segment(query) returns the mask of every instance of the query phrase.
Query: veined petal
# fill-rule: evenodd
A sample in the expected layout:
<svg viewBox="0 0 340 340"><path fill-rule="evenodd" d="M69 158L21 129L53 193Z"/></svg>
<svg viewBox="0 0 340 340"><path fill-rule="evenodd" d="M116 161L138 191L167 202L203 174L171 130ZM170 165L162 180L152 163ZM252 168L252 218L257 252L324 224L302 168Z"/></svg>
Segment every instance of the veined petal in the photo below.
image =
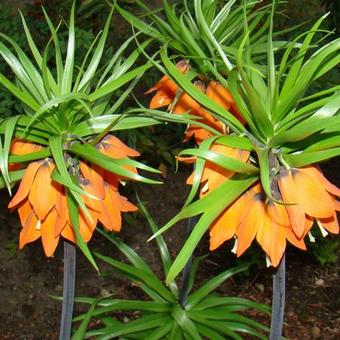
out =
<svg viewBox="0 0 340 340"><path fill-rule="evenodd" d="M95 213L90 210L88 210L92 218L92 223L90 220L84 213L80 208L79 211L79 230L80 234L85 242L88 242L92 237L92 236L97 224L97 217Z"/></svg>
<svg viewBox="0 0 340 340"><path fill-rule="evenodd" d="M105 186L106 190L105 200L100 202L102 205L101 214L98 215L98 219L103 225L103 226L109 230L120 231L121 227L121 218L120 205L121 205L118 192L114 190L111 186L106 184Z"/></svg>
<svg viewBox="0 0 340 340"><path fill-rule="evenodd" d="M339 225L337 216L335 212L334 212L332 216L327 218L320 218L319 221L323 227L332 233L337 234L339 233Z"/></svg>
<svg viewBox="0 0 340 340"><path fill-rule="evenodd" d="M129 212L138 211L138 207L133 204L130 202L129 202L127 198L121 195L117 192L120 204L120 210L123 212Z"/></svg>
<svg viewBox="0 0 340 340"><path fill-rule="evenodd" d="M11 143L10 150L10 154L15 155L24 155L38 151L42 149L42 146L22 139L16 138L14 138Z"/></svg>
<svg viewBox="0 0 340 340"><path fill-rule="evenodd" d="M36 241L41 235L40 224L38 226L38 219L33 210L32 210L28 217L27 218L25 224L23 224L23 228L20 233L19 240L19 249L21 249L28 243Z"/></svg>
<svg viewBox="0 0 340 340"><path fill-rule="evenodd" d="M300 170L293 170L292 174L293 176L294 182L296 185L295 189L299 197L299 201L308 215L319 218L326 218L332 216L334 209L332 200L330 194L317 182L315 182L315 179L309 174Z"/></svg>
<svg viewBox="0 0 340 340"><path fill-rule="evenodd" d="M330 193L335 196L340 197L340 189L336 186L327 180L327 179L323 174L319 167L313 166L308 166L304 167L299 169L299 170L313 178L316 183L320 183L324 188L326 190Z"/></svg>
<svg viewBox="0 0 340 340"><path fill-rule="evenodd" d="M105 153L106 151L109 156L110 156L114 158L125 158L129 156L131 157L135 157L140 156L139 152L129 147L116 137L112 135L108 134L102 140L99 144L104 146ZM124 154L124 157L120 157L121 154Z"/></svg>
<svg viewBox="0 0 340 340"><path fill-rule="evenodd" d="M21 181L18 189L15 195L9 203L8 207L13 208L18 204L24 200L29 194L34 180L37 172L40 167L43 163L45 161L37 161L29 164Z"/></svg>
<svg viewBox="0 0 340 340"><path fill-rule="evenodd" d="M28 199L27 199L21 203L18 207L18 212L21 224L23 226L25 225L27 220L31 213L32 213L33 209Z"/></svg>
<svg viewBox="0 0 340 340"><path fill-rule="evenodd" d="M237 240L237 249L236 253L238 257L242 255L249 247L254 239L259 229L262 228L263 221L265 214L265 210L264 203L262 199L261 194L257 194L252 196L250 202L249 200L248 208L241 223L237 228L236 232Z"/></svg>
<svg viewBox="0 0 340 340"><path fill-rule="evenodd" d="M71 242L76 243L76 240L75 235L73 229L68 221L64 226L61 232L61 236L66 239L70 241Z"/></svg>
<svg viewBox="0 0 340 340"><path fill-rule="evenodd" d="M58 216L58 220L55 225L54 233L55 237L59 236L62 232L63 229L65 228L66 224L70 222L70 219L68 209L67 200L66 196L64 192L64 188L62 188L62 191L57 191L56 203L55 205Z"/></svg>
<svg viewBox="0 0 340 340"><path fill-rule="evenodd" d="M104 199L105 195L104 181L103 176L103 170L97 166L96 167L87 165L86 163L82 162L80 162L80 168L81 172L85 179L86 180L90 182L90 183L91 184L86 186L86 191L90 194L100 199Z"/></svg>
<svg viewBox="0 0 340 340"><path fill-rule="evenodd" d="M54 164L50 161L46 160L42 162L42 163L37 172L33 182L30 190L29 197L30 202L38 217L41 221L45 219L46 216L53 207L55 205L57 192L55 187L51 178L51 174L54 168Z"/></svg>
<svg viewBox="0 0 340 340"><path fill-rule="evenodd" d="M242 195L235 201L215 220L211 226L210 233L210 250L214 250L220 246L220 245L234 236L237 228L243 219L251 198L251 197L248 191Z"/></svg>
<svg viewBox="0 0 340 340"><path fill-rule="evenodd" d="M59 236L55 236L55 226L58 221L56 209L52 209L45 219L41 224L41 235L43 247L46 256L48 257L53 256L54 253L59 241Z"/></svg>
<svg viewBox="0 0 340 340"><path fill-rule="evenodd" d="M305 228L305 212L304 208L300 203L299 197L297 191L296 185L291 173L289 170L281 170L280 175L278 181L279 188L282 196L283 202L287 204L286 208L288 213L292 228L297 237L301 238L304 232Z"/></svg>
<svg viewBox="0 0 340 340"><path fill-rule="evenodd" d="M216 81L211 81L208 86L207 89L206 93L209 98L210 98L216 103L228 111L229 111L231 105L234 101L234 100L231 94L228 89L227 89L220 83Z"/></svg>
<svg viewBox="0 0 340 340"><path fill-rule="evenodd" d="M269 257L271 262L274 267L278 266L285 251L286 245L286 239L285 228L289 228L289 221L288 214L283 206L279 206L272 202L269 202L265 207L264 211L264 215L261 217L263 221L259 226L256 237L258 242Z"/></svg>

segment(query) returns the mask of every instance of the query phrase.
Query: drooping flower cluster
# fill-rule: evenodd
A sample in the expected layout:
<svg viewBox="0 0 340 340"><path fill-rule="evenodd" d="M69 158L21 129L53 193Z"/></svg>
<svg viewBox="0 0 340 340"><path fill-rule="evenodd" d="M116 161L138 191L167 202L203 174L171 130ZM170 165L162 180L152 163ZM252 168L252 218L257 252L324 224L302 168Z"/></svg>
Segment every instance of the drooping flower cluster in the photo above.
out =
<svg viewBox="0 0 340 340"><path fill-rule="evenodd" d="M233 250L239 257L249 248L255 238L267 255L268 262L274 266L278 266L286 248L287 241L301 249L306 250L304 239L308 233L313 241L310 231L315 221L324 236L329 232L334 233L339 233L339 227L336 212L340 210L340 190L326 179L319 168L310 165L300 168L285 169L282 165L273 180L272 186L275 191L275 199L269 198L263 189L259 180L250 188L229 205L213 222L210 226L210 250L214 250L228 240L235 237L235 245ZM176 114L188 113L200 117L201 122L222 134L228 134L228 128L185 92L170 78L165 76L153 87L147 93L156 92L150 103L150 108L157 108L166 106ZM194 85L217 104L234 115L244 125L245 121L240 113L230 92L220 83L216 81L211 81L206 85L202 76L199 80L194 81ZM206 158L201 176L200 199L208 194L230 179L236 173L218 165ZM245 163L250 163L250 152L214 142L208 150ZM194 138L197 144L214 135L211 131L197 125L189 125L185 133L184 141ZM185 61L180 61L176 66L185 75L191 66ZM197 157L178 157L179 160L188 163L196 163ZM187 180L187 184L193 185L195 174L195 170ZM251 160L256 163L256 158Z"/></svg>
<svg viewBox="0 0 340 340"><path fill-rule="evenodd" d="M233 252L240 256L249 248L255 238L267 255L271 263L274 267L278 266L286 248L286 241L303 250L307 250L304 239L308 233L313 238L310 231L315 221L324 236L329 232L334 233L339 233L339 228L336 211L340 211L340 190L326 179L318 168L310 166L299 169L282 170L275 180L278 186L278 198L282 203L273 201L267 197L262 188L260 183L257 183L226 208L210 226L210 250L214 250L231 238L235 237L235 244ZM221 174L217 173L209 178L219 178Z"/></svg>
<svg viewBox="0 0 340 340"><path fill-rule="evenodd" d="M163 76L161 80L153 87L146 92L148 94L153 92L157 92L152 98L149 105L150 108L155 109L168 106L168 110L172 110L176 114L188 113L200 117L200 122L223 134L227 133L227 127L219 120L215 118L204 108L189 95L181 90L177 84L167 76ZM223 85L216 81L210 81L207 86L202 80L197 80L193 83L198 89L226 110L230 112L243 123L245 122L236 106L235 102L229 91ZM193 137L198 144L205 140L214 134L203 127L192 124L188 126L184 137L184 141L188 141ZM181 73L186 74L189 70L191 66L187 61L183 60L175 64Z"/></svg>
<svg viewBox="0 0 340 340"><path fill-rule="evenodd" d="M22 227L20 234L19 245L20 249L29 243L41 238L46 256L52 256L58 244L60 236L76 244L76 236L70 219L66 194L64 186L53 180L51 176L55 168L54 160L47 158L42 160L31 162L27 167L16 194L9 203L9 208L18 211ZM121 212L136 211L137 207L128 201L126 197L119 194L118 187L120 182L124 179L97 166L80 161L76 176L80 186L86 193L82 198L87 208L87 214L79 208L79 232L85 243L90 240L98 222L102 223L105 229L118 232L121 228ZM111 135L107 135L97 145L97 149L104 154L115 159L139 156L138 152L128 147L117 138ZM23 154L35 151L41 147L32 143L21 141L14 141L12 148L12 154ZM129 171L138 172L135 168L129 167Z"/></svg>

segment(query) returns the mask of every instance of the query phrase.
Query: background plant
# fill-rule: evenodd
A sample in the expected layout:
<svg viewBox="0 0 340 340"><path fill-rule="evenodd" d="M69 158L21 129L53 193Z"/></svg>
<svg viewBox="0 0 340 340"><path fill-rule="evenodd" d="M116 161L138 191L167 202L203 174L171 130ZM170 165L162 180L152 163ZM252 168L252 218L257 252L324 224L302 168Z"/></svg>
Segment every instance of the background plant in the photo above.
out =
<svg viewBox="0 0 340 340"><path fill-rule="evenodd" d="M146 262L131 248L115 237L100 230L102 235L110 241L112 245L122 252L130 264L118 261L111 257L96 253L96 257L105 262L123 277L133 282L148 296L149 300L137 300L115 299L110 296L102 298L80 297L75 300L80 303L89 304L89 311L76 317L73 321L82 321L72 339L88 338L95 336L101 339L109 339L117 337L132 339L150 338L155 339L165 338L174 339L201 339L206 337L216 339L223 339L227 337L233 339L241 339L240 333L248 334L257 338L266 339L265 333L268 328L239 313L249 309L253 309L266 313L270 311L266 305L256 303L245 299L221 296L215 291L217 287L232 276L249 268L250 263L245 263L239 266L226 270L203 284L192 293L190 293L194 283L197 270L201 259L196 258L188 280L187 297L180 303L179 297L182 293L183 287L179 288L174 280L166 287L155 274ZM172 263L166 243L162 236L157 236L156 241L165 277ZM115 313L121 311L139 311L141 316L124 324L115 317ZM158 229L152 217L146 209L143 203L139 201L140 209L147 219L152 232L155 233ZM103 325L95 329L86 331L91 319L99 319Z"/></svg>

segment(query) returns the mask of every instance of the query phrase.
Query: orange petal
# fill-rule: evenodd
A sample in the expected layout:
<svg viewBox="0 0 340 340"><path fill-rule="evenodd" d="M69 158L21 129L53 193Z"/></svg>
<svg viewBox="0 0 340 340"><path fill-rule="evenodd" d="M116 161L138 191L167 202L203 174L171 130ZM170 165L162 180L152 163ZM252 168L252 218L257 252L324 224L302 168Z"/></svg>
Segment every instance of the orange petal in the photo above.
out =
<svg viewBox="0 0 340 340"><path fill-rule="evenodd" d="M241 196L234 202L215 220L211 226L210 235L210 250L214 250L227 240L228 240L234 236L237 228L241 222L243 218L248 205L251 198L250 194L247 192Z"/></svg>
<svg viewBox="0 0 340 340"><path fill-rule="evenodd" d="M130 202L129 202L127 198L121 195L117 192L120 203L120 210L123 212L129 212L138 211L138 207L133 204Z"/></svg>
<svg viewBox="0 0 340 340"><path fill-rule="evenodd" d="M31 214L33 210L33 209L28 199L25 200L25 201L21 203L18 207L18 212L21 224L23 227L26 223L27 219Z"/></svg>
<svg viewBox="0 0 340 340"><path fill-rule="evenodd" d="M300 170L295 170L297 171L293 171L293 178L296 185L295 190L297 191L299 198L299 202L302 204L305 211L308 215L319 218L326 218L332 216L334 209L332 200L330 195L317 181L316 183L314 178L309 174Z"/></svg>
<svg viewBox="0 0 340 340"><path fill-rule="evenodd" d="M42 222L41 227L41 234L42 242L45 254L48 257L53 256L54 253L59 241L59 236L55 236L55 226L57 222L58 222L56 209L53 209L46 217L44 221Z"/></svg>
<svg viewBox="0 0 340 340"><path fill-rule="evenodd" d="M103 176L103 172L101 168L97 167L88 166L85 162L80 162L80 168L81 172L85 179L89 181L91 185L87 185L87 187L86 191L90 194L100 199L104 199L105 195L104 181Z"/></svg>
<svg viewBox="0 0 340 340"><path fill-rule="evenodd" d="M55 225L54 233L55 237L59 236L61 234L67 223L69 223L70 219L68 210L67 199L64 193L64 189L62 191L58 191L56 201L56 209L58 216L58 220Z"/></svg>
<svg viewBox="0 0 340 340"><path fill-rule="evenodd" d="M336 186L327 180L324 176L322 172L318 167L314 166L308 166L306 167L300 168L299 171L303 172L314 178L314 181L316 181L316 183L321 183L325 190L326 190L330 193L336 196L340 197L340 189Z"/></svg>
<svg viewBox="0 0 340 340"><path fill-rule="evenodd" d="M190 96L185 92L181 94L181 95L178 99L173 109L176 114L190 113L191 114L200 116L204 116L206 110L204 110L198 102L197 102ZM195 85L201 92L205 92L205 87L203 83L201 82L196 82Z"/></svg>
<svg viewBox="0 0 340 340"><path fill-rule="evenodd" d="M79 217L79 230L80 234L85 242L88 242L92 237L92 235L96 227L97 223L97 218L94 213L90 210L88 210L92 218L92 221L87 217L81 209L80 208Z"/></svg>
<svg viewBox="0 0 340 340"><path fill-rule="evenodd" d="M253 196L249 202L248 208L241 223L237 228L236 232L237 240L237 251L236 253L238 257L242 255L249 247L254 239L259 228L262 228L263 221L265 214L264 204L261 197L258 194Z"/></svg>
<svg viewBox="0 0 340 340"><path fill-rule="evenodd" d="M12 199L9 203L8 207L13 208L27 197L31 189L32 184L35 178L37 172L40 167L43 163L43 161L37 161L29 164L21 181L18 189L15 196Z"/></svg>
<svg viewBox="0 0 340 340"><path fill-rule="evenodd" d="M282 170L279 177L278 182L279 187L283 200L283 202L287 204L286 208L289 216L292 228L297 237L301 238L304 232L305 228L305 212L304 208L300 203L295 182L290 171L286 170Z"/></svg>
<svg viewBox="0 0 340 340"><path fill-rule="evenodd" d="M169 80L160 87L152 98L149 104L149 108L152 109L157 109L166 106L170 105L173 101L175 99L178 88L177 84L170 80Z"/></svg>
<svg viewBox="0 0 340 340"><path fill-rule="evenodd" d="M337 234L339 233L339 225L337 216L335 212L334 213L331 217L325 218L320 218L319 220L323 227L332 233Z"/></svg>
<svg viewBox="0 0 340 340"><path fill-rule="evenodd" d="M120 210L121 204L119 196L119 193L112 189L111 185L105 185L106 193L105 200L101 201L102 207L101 213L98 217L99 221L109 230L120 231L121 227L121 214Z"/></svg>
<svg viewBox="0 0 340 340"><path fill-rule="evenodd" d="M36 227L38 226L39 228L37 216L35 214L33 210L32 210L25 223L21 232L20 231L19 242L19 249L22 249L25 245L38 239L41 235L40 229Z"/></svg>
<svg viewBox="0 0 340 340"><path fill-rule="evenodd" d="M278 266L285 251L286 245L286 239L285 228L288 228L289 222L288 214L283 206L276 205L275 203L269 202L266 206L264 210L264 214L261 218L264 223L260 223L258 229L256 237L258 242L269 257L271 262L274 267Z"/></svg>
<svg viewBox="0 0 340 340"><path fill-rule="evenodd" d="M33 182L31 188L29 195L29 200L39 219L43 220L55 204L56 200L57 190L52 181L51 176L54 166L50 161L43 161L37 172Z"/></svg>
<svg viewBox="0 0 340 340"><path fill-rule="evenodd" d="M216 81L212 81L208 84L206 95L210 98L216 103L225 109L229 111L231 105L234 101L232 96L228 89L227 89L220 83Z"/></svg>
<svg viewBox="0 0 340 340"><path fill-rule="evenodd" d="M114 136L109 134L110 135L106 135L98 145L102 145L104 148L104 153L105 153L111 157L116 158L126 158L127 156L134 157L138 156L141 154L139 152L129 147L121 141L121 140Z"/></svg>
<svg viewBox="0 0 340 340"><path fill-rule="evenodd" d="M10 150L10 154L17 155L23 155L31 153L38 151L43 147L39 145L22 139L16 138L14 138L11 143Z"/></svg>
<svg viewBox="0 0 340 340"><path fill-rule="evenodd" d="M75 234L72 227L71 226L69 222L67 222L64 227L61 233L62 237L63 237L68 240L74 243L76 243L76 239Z"/></svg>

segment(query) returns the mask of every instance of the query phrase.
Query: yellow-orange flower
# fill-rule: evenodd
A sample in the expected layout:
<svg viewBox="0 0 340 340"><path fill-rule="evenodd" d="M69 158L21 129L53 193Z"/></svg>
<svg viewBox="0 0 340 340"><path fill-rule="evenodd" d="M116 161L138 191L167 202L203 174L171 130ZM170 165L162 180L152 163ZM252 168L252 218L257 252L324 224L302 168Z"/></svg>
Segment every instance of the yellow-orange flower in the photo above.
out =
<svg viewBox="0 0 340 340"><path fill-rule="evenodd" d="M224 168L210 161L206 161L203 171L201 179L202 186L200 192L200 197L216 189L220 185L233 176L234 172ZM229 157L234 158L243 162L247 162L249 157L249 151L233 148L220 144L214 143L209 150ZM187 178L187 184L192 185L195 173L195 171ZM182 161L186 159L185 158L181 158Z"/></svg>
<svg viewBox="0 0 340 340"><path fill-rule="evenodd" d="M239 257L249 248L255 238L267 255L271 263L274 267L278 266L285 251L287 240L300 249L306 249L304 241L296 236L292 230L287 210L285 206L267 199L259 183L258 184L248 190L230 205L213 223L210 227L210 250L214 250L226 241L234 237L236 238L235 245L233 250Z"/></svg>
<svg viewBox="0 0 340 340"><path fill-rule="evenodd" d="M52 159L45 159L29 163L27 168L20 184L17 192L9 204L9 208L18 210L22 228L19 239L19 249L23 248L27 244L41 238L46 256L52 256L58 244L60 236L72 242L76 242L75 233L70 219L65 191L64 187L50 178L55 165ZM101 222L105 229L118 232L121 228L121 212L134 211L138 208L118 193L118 186L122 178L103 169L98 166L80 162L78 177L79 184L88 195L81 195L91 219L79 208L79 232L85 243L90 240L98 222ZM108 135L99 142L97 146L98 150L115 159L125 158L139 155L138 152L128 147L114 136ZM129 167L130 171L137 172L135 168Z"/></svg>
<svg viewBox="0 0 340 340"><path fill-rule="evenodd" d="M11 143L10 152L10 154L15 155L24 155L35 152L39 151L42 147L39 145L32 142L26 141L18 138L14 138ZM22 164L16 163L11 163L13 164L9 164L9 170L12 171L17 170L22 168Z"/></svg>
<svg viewBox="0 0 340 340"><path fill-rule="evenodd" d="M307 166L302 168L289 170L283 169L280 173L278 182L280 191L282 196L283 202L287 204L287 209L292 227L297 237L302 237L308 233L311 227L312 223L306 226L303 222L306 218L312 221L316 221L324 233L323 227L332 233L339 233L339 227L336 210L340 211L340 204L338 199L340 196L340 189L328 181L323 175L320 169L315 166Z"/></svg>
<svg viewBox="0 0 340 340"><path fill-rule="evenodd" d="M223 134L227 133L227 128L220 120L216 119L212 115L190 96L185 92L179 95L178 99L176 99L179 89L178 85L166 76L164 76L156 85L146 92L147 94L156 91L156 93L150 101L149 107L153 109L168 106L168 110L172 108L174 113L178 114L189 113L201 117L200 122L209 126ZM230 112L244 124L245 122L241 114L237 108L236 104L230 92L220 83L216 81L210 81L207 88L203 82L199 80L194 82L194 85L202 92L226 110ZM193 137L198 144L204 140L212 136L212 132L202 127L193 124L189 125L185 133L184 141L188 141ZM189 70L190 66L186 61L181 61L175 66L184 74Z"/></svg>
<svg viewBox="0 0 340 340"><path fill-rule="evenodd" d="M327 234L326 230L332 233L339 233L339 227L336 212L340 210L340 204L338 199L340 195L340 190L326 179L318 167L310 166L299 169L281 170L277 180L281 200L282 195L283 204L277 203L267 198L262 189L261 185L257 184L243 194L222 212L210 227L210 250L214 250L226 241L234 237L236 238L234 252L240 257L248 249L255 238L264 250L273 266L277 266L280 262L286 247L286 241L301 249L306 250L304 239L309 232L315 220L323 233ZM210 173L209 180L214 176Z"/></svg>
<svg viewBox="0 0 340 340"><path fill-rule="evenodd" d="M179 88L177 84L167 76L163 76L159 82L153 87L146 92L146 95L153 92L157 92L156 93L151 100L149 106L151 109L155 109L166 106L172 103L175 98L177 92ZM188 72L190 68L190 64L185 60L180 60L176 65L179 71L184 74Z"/></svg>

